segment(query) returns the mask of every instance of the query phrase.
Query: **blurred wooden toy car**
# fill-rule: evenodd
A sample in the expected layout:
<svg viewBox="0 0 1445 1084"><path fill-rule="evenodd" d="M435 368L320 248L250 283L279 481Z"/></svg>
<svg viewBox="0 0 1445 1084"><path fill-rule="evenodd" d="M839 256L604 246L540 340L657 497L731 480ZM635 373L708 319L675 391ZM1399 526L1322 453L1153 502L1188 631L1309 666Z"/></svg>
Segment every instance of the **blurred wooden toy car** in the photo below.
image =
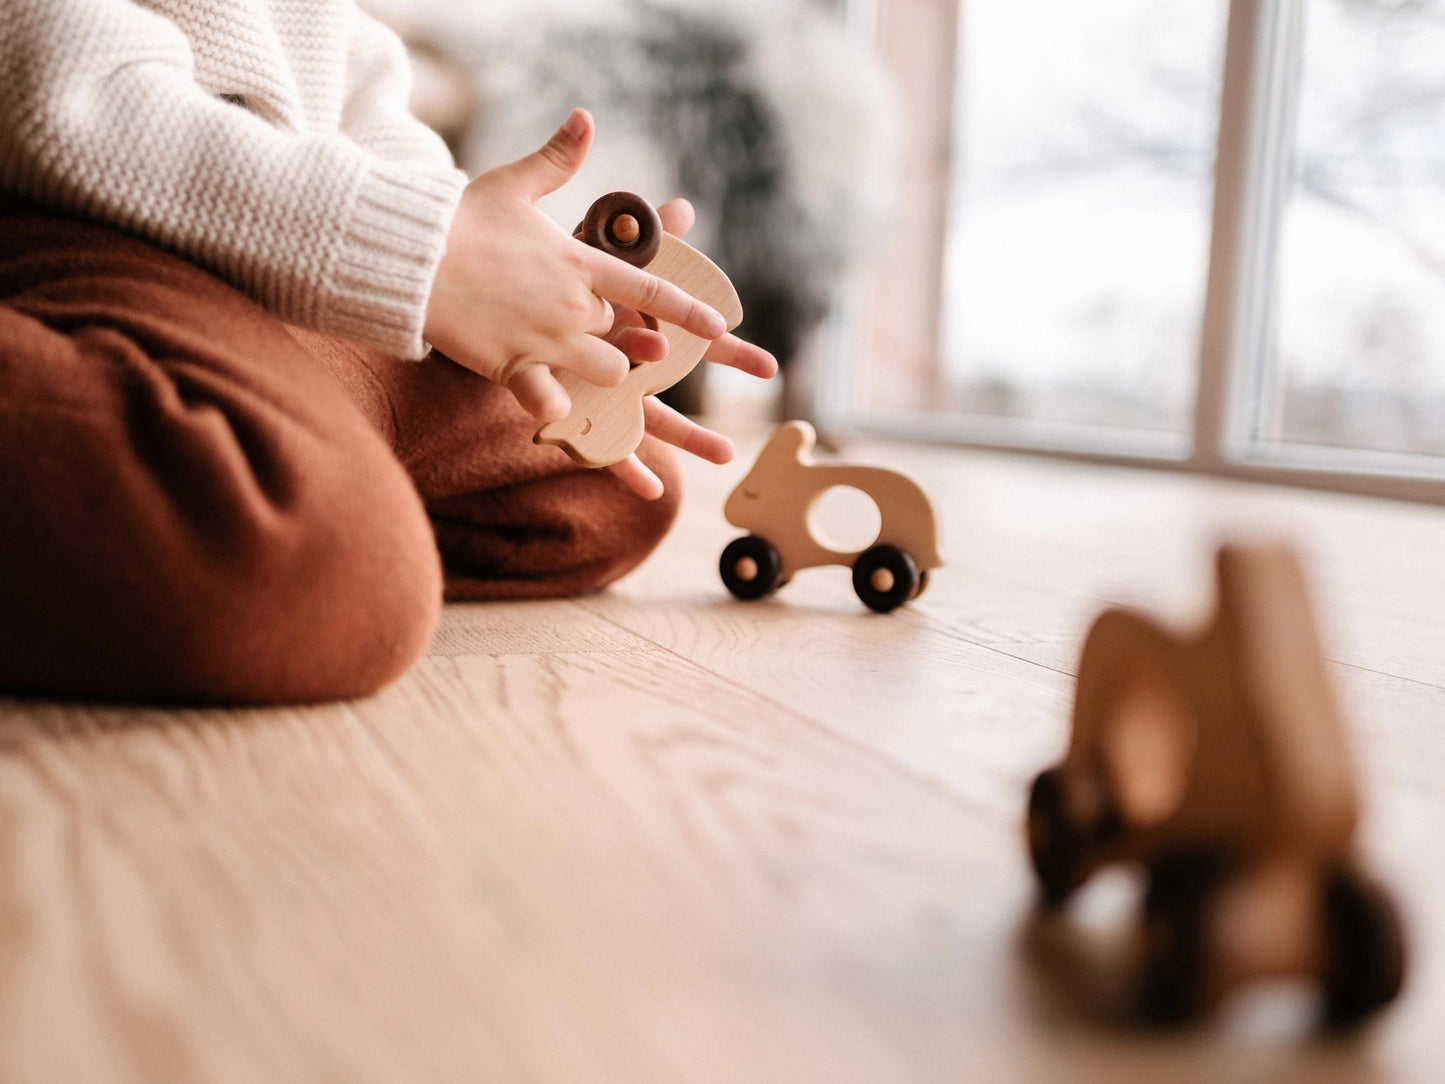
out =
<svg viewBox="0 0 1445 1084"><path fill-rule="evenodd" d="M1359 871L1352 847L1358 813L1356 789L1344 731L1326 673L1300 566L1285 547L1225 546L1217 553L1218 603L1214 621L1191 638L1175 635L1144 616L1125 610L1107 610L1093 625L1081 655L1069 748L1062 762L1035 779L1029 799L1026 833L1045 904L1059 906L1100 866L1129 859L1144 864L1149 880L1144 910L1143 1010L1158 1020L1179 1020L1207 1011L1234 987L1263 976L1305 975L1323 985L1325 1022L1336 1027L1358 1023L1397 996L1404 974L1404 940L1392 901Z"/></svg>
<svg viewBox="0 0 1445 1084"><path fill-rule="evenodd" d="M751 469L726 500L723 513L729 522L752 533L728 544L720 558L720 572L725 585L738 599L760 599L788 582L799 569L834 564L852 567L854 591L869 608L885 613L917 597L926 586L929 572L940 565L934 511L922 490L910 478L879 467L813 463L810 455L817 437L811 425L796 420L779 426ZM841 553L816 540L809 525L810 512L823 494L836 487L851 487L864 493L875 502L882 524L874 543L861 550Z"/></svg>
<svg viewBox="0 0 1445 1084"><path fill-rule="evenodd" d="M561 369L555 374L572 400L568 416L540 427L533 440L560 446L580 465L601 468L621 461L638 448L644 434L643 398L672 386L692 371L705 354L709 341L660 320L655 327L668 339L669 351L663 360L635 365L621 385L604 389ZM725 275L708 259L680 239L664 232L656 210L638 195L616 191L594 201L577 233L584 242L622 259L676 285L723 314L729 329L737 326L743 315L738 295Z"/></svg>

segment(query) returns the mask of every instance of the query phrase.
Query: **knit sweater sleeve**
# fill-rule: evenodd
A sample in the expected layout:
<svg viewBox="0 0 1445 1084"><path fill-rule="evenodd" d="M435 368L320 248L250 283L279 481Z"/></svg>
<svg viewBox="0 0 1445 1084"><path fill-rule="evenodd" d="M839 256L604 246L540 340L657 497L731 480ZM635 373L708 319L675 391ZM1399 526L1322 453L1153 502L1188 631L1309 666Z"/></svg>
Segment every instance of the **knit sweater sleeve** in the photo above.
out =
<svg viewBox="0 0 1445 1084"><path fill-rule="evenodd" d="M443 166L452 164L451 153L439 135L416 118L410 110L411 65L404 46L394 31L356 6L351 13L341 129L350 138L384 158L397 161L431 161Z"/></svg>
<svg viewBox="0 0 1445 1084"><path fill-rule="evenodd" d="M464 179L443 157L388 157L339 132L316 132L275 124L214 96L196 83L189 41L170 20L126 0L4 0L0 16L0 187L58 209L105 221L170 247L223 277L283 319L411 357L423 353L422 331L426 302Z"/></svg>

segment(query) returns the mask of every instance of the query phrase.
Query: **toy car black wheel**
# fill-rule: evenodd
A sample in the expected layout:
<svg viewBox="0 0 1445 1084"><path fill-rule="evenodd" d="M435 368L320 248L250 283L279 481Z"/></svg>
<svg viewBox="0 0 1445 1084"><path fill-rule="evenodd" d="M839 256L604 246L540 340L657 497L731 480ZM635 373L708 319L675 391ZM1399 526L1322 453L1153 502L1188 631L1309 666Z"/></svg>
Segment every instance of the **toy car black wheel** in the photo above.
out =
<svg viewBox="0 0 1445 1084"><path fill-rule="evenodd" d="M750 535L736 539L725 548L720 558L719 567L721 577L728 590L737 598L748 601L760 599L772 593L782 584L781 559L775 548L760 536Z"/></svg>
<svg viewBox="0 0 1445 1084"><path fill-rule="evenodd" d="M920 586L920 574L911 556L897 547L887 544L881 544L868 549L856 559L852 571L853 587L859 598L871 609L878 612L889 612L916 596Z"/></svg>
<svg viewBox="0 0 1445 1084"><path fill-rule="evenodd" d="M1208 855L1193 852L1172 855L1153 864L1144 909L1144 961L1139 991L1141 1016L1157 1025L1178 1025L1200 1016L1210 1005L1214 984L1208 920L1224 874L1224 864Z"/></svg>
<svg viewBox="0 0 1445 1084"><path fill-rule="evenodd" d="M1048 769L1035 778L1029 794L1026 830L1030 855L1039 883L1042 902L1051 909L1062 905L1082 881L1084 835L1069 816L1063 774L1059 769Z"/></svg>
<svg viewBox="0 0 1445 1084"><path fill-rule="evenodd" d="M1031 788L1028 803L1027 832L1030 855L1039 882L1042 901L1048 907L1060 906L1108 856L1110 847L1118 840L1124 825L1102 779L1075 769L1052 768L1038 775Z"/></svg>
<svg viewBox="0 0 1445 1084"><path fill-rule="evenodd" d="M637 267L644 267L654 259L661 247L663 230L657 211L642 197L626 192L613 192L598 198L591 206L577 232L580 239L586 243Z"/></svg>
<svg viewBox="0 0 1445 1084"><path fill-rule="evenodd" d="M1354 1027L1397 996L1404 982L1404 938L1399 916L1391 900L1380 887L1350 868L1334 872L1323 889L1325 959L1322 976L1324 991L1323 1017L1326 1025L1338 1029Z"/></svg>

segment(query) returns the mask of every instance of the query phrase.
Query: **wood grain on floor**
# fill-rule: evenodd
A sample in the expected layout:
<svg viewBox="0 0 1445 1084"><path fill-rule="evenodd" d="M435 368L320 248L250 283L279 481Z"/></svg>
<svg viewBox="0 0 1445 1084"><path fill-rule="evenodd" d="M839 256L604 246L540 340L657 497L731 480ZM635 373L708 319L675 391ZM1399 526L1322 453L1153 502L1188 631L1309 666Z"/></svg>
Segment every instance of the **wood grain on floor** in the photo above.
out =
<svg viewBox="0 0 1445 1084"><path fill-rule="evenodd" d="M1445 1042L1445 510L1200 479L873 442L850 445L847 458L906 469L930 491L943 519L945 565L918 602L886 617L864 611L840 568L805 571L769 601L735 603L719 583L716 556L734 533L719 512L751 449L727 469L693 464L683 520L653 560L609 592L561 602L450 606L430 652L403 681L368 701L298 709L172 712L0 700L0 1081L893 1081L1161 1079L1435 1080ZM1208 1026L1164 1034L1134 1030L1105 1012L1117 976L1112 947L1136 885L1107 878L1066 925L1037 919L1020 828L1028 781L1063 750L1078 644L1100 606L1127 601L1186 622L1205 613L1214 541L1240 532L1291 538L1305 555L1365 785L1364 853L1398 893L1412 934L1412 978L1402 1001L1360 1037L1326 1042L1300 1030L1289 991L1246 996Z"/></svg>

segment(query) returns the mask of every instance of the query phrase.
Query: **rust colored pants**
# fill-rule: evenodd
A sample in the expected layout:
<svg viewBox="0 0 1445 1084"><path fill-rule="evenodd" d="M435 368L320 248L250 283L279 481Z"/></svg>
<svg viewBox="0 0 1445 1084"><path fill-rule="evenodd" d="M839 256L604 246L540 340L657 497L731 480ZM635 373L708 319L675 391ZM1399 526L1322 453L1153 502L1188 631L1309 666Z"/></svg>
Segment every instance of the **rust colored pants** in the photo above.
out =
<svg viewBox="0 0 1445 1084"><path fill-rule="evenodd" d="M637 500L608 473L578 469L559 449L531 444L535 424L504 390L440 357L409 363L287 326L197 266L119 232L0 199L0 692L159 702L270 703L363 696L399 676L426 647L443 598L482 599L556 596L599 588L638 564L664 535L676 514L679 479L671 451L648 438L639 452L669 489L659 502Z"/></svg>

